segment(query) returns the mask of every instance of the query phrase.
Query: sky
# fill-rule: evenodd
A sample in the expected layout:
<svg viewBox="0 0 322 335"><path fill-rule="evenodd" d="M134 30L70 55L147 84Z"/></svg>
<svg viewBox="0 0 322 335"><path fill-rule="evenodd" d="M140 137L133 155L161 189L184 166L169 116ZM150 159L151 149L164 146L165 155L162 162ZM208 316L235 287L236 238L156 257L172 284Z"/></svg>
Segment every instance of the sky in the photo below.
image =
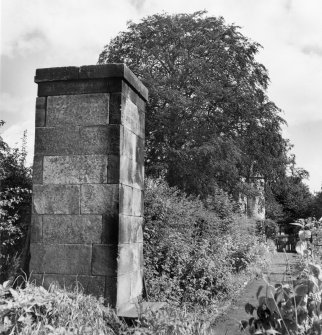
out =
<svg viewBox="0 0 322 335"><path fill-rule="evenodd" d="M287 121L288 126L283 128L283 134L294 146L292 151L296 156L297 166L306 169L310 174L310 179L305 182L312 192L321 191L322 181L322 113L320 109L322 102L322 2L317 0L173 0L0 0L1 23L0 30L0 51L1 55L0 72L0 119L7 122L0 130L0 135L11 147L20 146L24 130L27 130L28 164L32 163L34 140L34 120L37 85L33 82L36 68L64 66L76 66L96 64L100 53L106 44L121 31L126 30L127 21L139 22L143 17L163 12L172 13L191 13L198 10L207 10L210 16L223 16L227 24L235 24L240 26L240 33L263 45L256 59L268 69L271 82L267 94L283 112L281 116Z"/></svg>

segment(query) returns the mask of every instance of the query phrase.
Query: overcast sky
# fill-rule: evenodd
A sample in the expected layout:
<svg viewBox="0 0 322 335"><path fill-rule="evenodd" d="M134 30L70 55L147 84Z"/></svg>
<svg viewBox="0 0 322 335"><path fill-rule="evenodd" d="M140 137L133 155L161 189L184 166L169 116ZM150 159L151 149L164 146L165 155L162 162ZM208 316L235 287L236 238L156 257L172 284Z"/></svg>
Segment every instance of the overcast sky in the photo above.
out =
<svg viewBox="0 0 322 335"><path fill-rule="evenodd" d="M6 120L6 125L0 131L1 135L10 146L20 145L23 131L28 130L28 162L32 162L34 135L34 122L36 86L33 81L36 68L96 64L99 54L106 43L119 32L126 29L126 22L130 20L136 22L145 16L164 11L171 13L189 13L199 10L207 9L209 15L223 16L228 24L233 23L241 27L241 33L264 46L256 58L269 69L271 82L268 95L283 111L283 116L289 124L283 131L285 137L289 138L294 145L293 152L297 158L297 165L309 171L310 179L307 183L312 191L320 191L322 183L322 154L320 146L322 142L322 114L320 110L322 103L322 0L200 0L196 1L182 0L17 0L0 0L1 12L1 54L0 119Z"/></svg>

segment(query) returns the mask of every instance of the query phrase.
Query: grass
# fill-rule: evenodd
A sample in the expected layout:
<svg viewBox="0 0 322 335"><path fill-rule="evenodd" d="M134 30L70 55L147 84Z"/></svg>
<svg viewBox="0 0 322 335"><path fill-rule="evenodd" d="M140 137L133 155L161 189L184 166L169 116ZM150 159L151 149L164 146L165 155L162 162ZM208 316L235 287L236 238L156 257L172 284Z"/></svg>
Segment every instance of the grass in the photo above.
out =
<svg viewBox="0 0 322 335"><path fill-rule="evenodd" d="M79 288L71 292L53 285L47 290L42 287L38 287L27 281L24 286L13 289L8 281L0 285L0 335L19 334L25 335L36 334L41 335L45 334L52 335L64 334L68 335L73 334L112 334L123 335L156 334L215 335L212 326L214 315L211 310L191 309L183 307L167 307L154 312L150 312L140 317L135 326L130 326L117 316L112 308L104 305L102 299L98 299L90 295L85 295Z"/></svg>

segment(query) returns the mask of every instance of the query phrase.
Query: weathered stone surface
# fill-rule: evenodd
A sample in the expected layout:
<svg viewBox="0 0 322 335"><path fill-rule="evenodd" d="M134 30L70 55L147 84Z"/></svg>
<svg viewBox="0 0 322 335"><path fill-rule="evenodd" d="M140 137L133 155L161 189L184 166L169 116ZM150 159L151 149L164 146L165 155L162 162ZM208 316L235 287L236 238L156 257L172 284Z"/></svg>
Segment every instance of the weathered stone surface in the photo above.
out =
<svg viewBox="0 0 322 335"><path fill-rule="evenodd" d="M125 96L121 93L112 93L111 95L110 93L109 110L109 123L112 124L122 124L122 110L123 100L126 100Z"/></svg>
<svg viewBox="0 0 322 335"><path fill-rule="evenodd" d="M131 100L134 104L138 106L139 110L145 111L146 104L147 98L139 95L136 92L133 88L124 81L122 87L122 94L127 98L131 99Z"/></svg>
<svg viewBox="0 0 322 335"><path fill-rule="evenodd" d="M120 244L129 243L134 243L143 242L143 233L142 229L143 221L143 217L137 217L131 216L119 215L119 242Z"/></svg>
<svg viewBox="0 0 322 335"><path fill-rule="evenodd" d="M120 182L123 184L127 185L132 186L135 176L135 162L127 156L123 155L120 158Z"/></svg>
<svg viewBox="0 0 322 335"><path fill-rule="evenodd" d="M43 217L42 215L32 214L31 221L31 237L30 235L31 242L33 242L37 243L42 242L43 235L42 233L43 221Z"/></svg>
<svg viewBox="0 0 322 335"><path fill-rule="evenodd" d="M46 125L50 127L62 125L80 125L84 126L93 125L104 125L108 124L109 106L109 94L100 93L98 94L64 95L58 96L50 96L47 100L47 121Z"/></svg>
<svg viewBox="0 0 322 335"><path fill-rule="evenodd" d="M118 275L124 275L124 274L137 271L143 268L143 243L129 243L127 244L119 244L118 269Z"/></svg>
<svg viewBox="0 0 322 335"><path fill-rule="evenodd" d="M117 267L118 271L118 275L123 275L134 271L135 270L134 265L135 265L133 261L134 259L135 250L136 246L135 244L120 244L118 248L118 263Z"/></svg>
<svg viewBox="0 0 322 335"><path fill-rule="evenodd" d="M118 215L114 214L115 215L103 215L103 230L102 234L101 241L104 244L113 244L117 245L118 243L118 231L119 219Z"/></svg>
<svg viewBox="0 0 322 335"><path fill-rule="evenodd" d="M131 292L130 299L134 299L142 295L143 285L143 270L139 270L132 273L131 274Z"/></svg>
<svg viewBox="0 0 322 335"><path fill-rule="evenodd" d="M38 97L45 96L71 95L79 94L94 93L106 93L121 92L122 88L122 79L118 78L112 78L108 79L96 79L88 80L66 81L62 81L42 82L38 84Z"/></svg>
<svg viewBox="0 0 322 335"><path fill-rule="evenodd" d="M36 71L35 82L37 83L49 81L66 80L74 80L79 78L79 68L77 67L55 67L51 68L47 68L37 69Z"/></svg>
<svg viewBox="0 0 322 335"><path fill-rule="evenodd" d="M107 183L111 184L115 184L119 183L120 179L120 157L117 155L108 155L108 159L107 176Z"/></svg>
<svg viewBox="0 0 322 335"><path fill-rule="evenodd" d="M132 205L133 195L133 191L132 187L122 184L120 187L119 207L119 213L125 215L132 215Z"/></svg>
<svg viewBox="0 0 322 335"><path fill-rule="evenodd" d="M63 155L104 155L110 153L119 153L120 129L120 125L110 125L108 126L102 126L76 127L65 128L61 127L57 128L36 128L35 141L35 154L40 155L54 156Z"/></svg>
<svg viewBox="0 0 322 335"><path fill-rule="evenodd" d="M43 179L43 184L75 184L98 183L107 183L107 155L78 155L76 156L44 156Z"/></svg>
<svg viewBox="0 0 322 335"><path fill-rule="evenodd" d="M38 214L79 214L80 210L79 203L79 186L71 185L33 185L33 213Z"/></svg>
<svg viewBox="0 0 322 335"><path fill-rule="evenodd" d="M31 243L30 248L31 257L30 266L30 271L35 273L58 274L72 274L77 275L86 274L91 275L91 267L92 249L91 245L77 244L45 244Z"/></svg>
<svg viewBox="0 0 322 335"><path fill-rule="evenodd" d="M84 79L92 79L90 80L84 80L89 82L99 78L111 78L124 79L144 100L148 100L148 90L138 78L134 75L132 71L123 64L106 64L102 65L93 65L77 67L65 67L37 69L36 71L35 82L39 84L43 84L45 82L75 81L76 80L81 81Z"/></svg>
<svg viewBox="0 0 322 335"><path fill-rule="evenodd" d="M130 299L131 295L131 273L127 273L129 274L122 275L118 275L117 278L117 308L122 308L123 305L128 303Z"/></svg>
<svg viewBox="0 0 322 335"><path fill-rule="evenodd" d="M144 158L145 152L144 147L145 149L145 143L144 139L137 137L136 148L136 153L135 158L136 156L136 161L141 165L143 166L144 164Z"/></svg>
<svg viewBox="0 0 322 335"><path fill-rule="evenodd" d="M43 239L44 243L81 243L100 243L102 234L102 215L43 215Z"/></svg>
<svg viewBox="0 0 322 335"><path fill-rule="evenodd" d="M81 186L81 214L101 214L116 215L118 214L119 198L119 188L118 184L85 184Z"/></svg>
<svg viewBox="0 0 322 335"><path fill-rule="evenodd" d="M143 191L133 188L132 198L133 196L132 205L132 215L135 216L143 216L143 199L144 199L143 195Z"/></svg>
<svg viewBox="0 0 322 335"><path fill-rule="evenodd" d="M112 64L90 65L81 66L79 69L79 75L81 79L106 78L108 78L115 77L120 78L124 77L124 64L118 63L112 63Z"/></svg>
<svg viewBox="0 0 322 335"><path fill-rule="evenodd" d="M117 274L117 245L113 245L93 244L92 271L92 275L105 275L111 277L115 277Z"/></svg>
<svg viewBox="0 0 322 335"><path fill-rule="evenodd" d="M137 146L137 141L138 137L135 134L125 127L122 127L120 132L121 150L121 155L124 155L134 160L136 160Z"/></svg>
<svg viewBox="0 0 322 335"><path fill-rule="evenodd" d="M137 162L134 162L134 174L133 187L139 189L143 190L144 188L144 165Z"/></svg>
<svg viewBox="0 0 322 335"><path fill-rule="evenodd" d="M122 109L124 114L123 118L123 122L124 126L133 132L133 133L142 138L144 137L143 128L142 130L141 123L140 114L145 114L143 113L139 113L138 107L129 99L125 99L125 105Z"/></svg>
<svg viewBox="0 0 322 335"><path fill-rule="evenodd" d="M46 97L39 97L37 98L36 99L36 103L35 122L35 126L38 127L45 127L46 123Z"/></svg>
<svg viewBox="0 0 322 335"><path fill-rule="evenodd" d="M93 78L112 78L116 77L118 78L122 78L141 96L146 100L148 99L148 90L143 84L133 73L130 69L123 64L105 64L103 65L96 65L84 66L80 67L80 75L79 73L80 78L92 79Z"/></svg>
<svg viewBox="0 0 322 335"><path fill-rule="evenodd" d="M108 305L115 307L116 305L116 297L118 288L117 287L117 277L105 277L106 279L105 294L105 298Z"/></svg>
<svg viewBox="0 0 322 335"><path fill-rule="evenodd" d="M34 185L43 183L43 156L37 156L39 155L35 156L34 155L33 170L33 183Z"/></svg>

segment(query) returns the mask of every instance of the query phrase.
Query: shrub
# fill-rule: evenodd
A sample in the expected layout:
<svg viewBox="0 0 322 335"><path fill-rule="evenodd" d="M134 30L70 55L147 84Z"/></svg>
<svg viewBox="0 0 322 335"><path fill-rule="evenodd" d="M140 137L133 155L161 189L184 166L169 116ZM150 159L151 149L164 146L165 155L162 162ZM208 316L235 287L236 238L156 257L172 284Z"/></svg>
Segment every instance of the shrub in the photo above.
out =
<svg viewBox="0 0 322 335"><path fill-rule="evenodd" d="M20 266L19 257L23 249L26 235L28 229L30 216L26 215L27 217L22 218L20 213L24 212L25 214L29 214L28 207L30 201L31 191L27 189L23 189L19 187L10 188L0 193L0 282L4 281L10 277L14 277Z"/></svg>
<svg viewBox="0 0 322 335"><path fill-rule="evenodd" d="M0 282L5 280L14 275L17 269L23 266L23 262L27 263L27 259L23 260L21 256L25 248L25 243L28 230L30 224L31 206L31 189L32 185L31 176L31 168L25 167L26 150L25 152L26 134L23 135L23 145L21 150L16 148L12 149L0 138L0 186L1 184L0 198ZM3 121L0 121L0 126L3 125Z"/></svg>
<svg viewBox="0 0 322 335"><path fill-rule="evenodd" d="M205 306L211 304L214 299L223 299L234 295L240 283L238 278L242 271L246 271L251 263L258 263L256 248L260 249L258 240L246 224L250 223L233 213L233 207L223 215L209 209L209 203L205 204L197 197L188 196L175 188L171 188L161 179L157 180L147 179L146 183L145 202L144 243L145 275L150 298L162 301L171 301L177 303L195 303Z"/></svg>

